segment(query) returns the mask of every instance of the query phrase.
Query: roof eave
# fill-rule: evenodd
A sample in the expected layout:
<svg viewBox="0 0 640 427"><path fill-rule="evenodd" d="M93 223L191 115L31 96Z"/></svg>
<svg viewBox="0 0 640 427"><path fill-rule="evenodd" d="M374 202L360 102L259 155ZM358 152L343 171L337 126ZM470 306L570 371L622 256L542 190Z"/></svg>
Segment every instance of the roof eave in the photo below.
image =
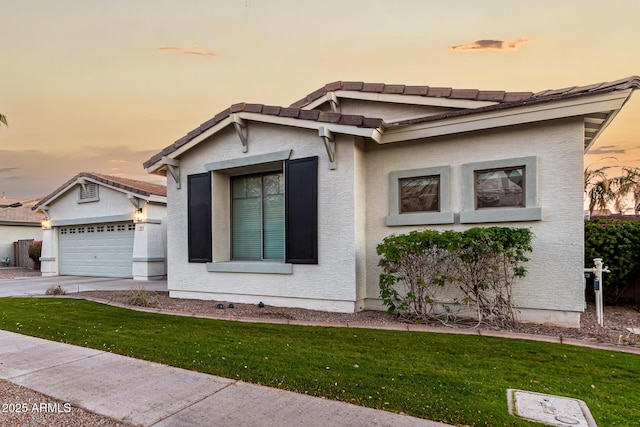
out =
<svg viewBox="0 0 640 427"><path fill-rule="evenodd" d="M430 117L421 122L404 124L389 127L382 136L381 144L447 135L536 122L561 118L581 116L585 117L597 113L606 113L607 117L602 128L597 132L598 136L606 126L627 101L634 89L629 89L598 94L586 95L569 98L551 100L547 102L525 103L487 111L470 111L466 113L449 117Z"/></svg>
<svg viewBox="0 0 640 427"><path fill-rule="evenodd" d="M441 107L463 109L478 108L498 104L498 102L463 99L455 99L444 97L433 97L414 95L386 94L373 92L366 92L342 90L337 90L328 93L302 107L303 110L310 110L318 108L321 105L329 102L332 96L339 98L345 99L402 104Z"/></svg>

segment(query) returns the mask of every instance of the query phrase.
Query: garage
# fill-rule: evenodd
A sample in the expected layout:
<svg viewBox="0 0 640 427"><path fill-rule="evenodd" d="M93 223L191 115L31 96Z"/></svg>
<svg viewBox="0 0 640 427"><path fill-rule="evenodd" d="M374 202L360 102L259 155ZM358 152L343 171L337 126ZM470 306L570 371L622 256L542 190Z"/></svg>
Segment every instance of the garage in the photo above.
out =
<svg viewBox="0 0 640 427"><path fill-rule="evenodd" d="M132 278L132 266L135 226L132 221L121 222L66 226L59 228L59 275L65 275Z"/></svg>

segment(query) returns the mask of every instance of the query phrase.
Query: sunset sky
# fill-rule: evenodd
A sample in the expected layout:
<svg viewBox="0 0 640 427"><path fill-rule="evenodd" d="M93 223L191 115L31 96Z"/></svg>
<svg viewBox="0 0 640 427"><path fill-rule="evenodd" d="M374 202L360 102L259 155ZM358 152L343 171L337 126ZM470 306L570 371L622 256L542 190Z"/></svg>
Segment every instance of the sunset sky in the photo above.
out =
<svg viewBox="0 0 640 427"><path fill-rule="evenodd" d="M577 1L371 0L109 0L0 0L0 112L6 116L10 127L0 127L0 191L13 199L45 196L80 171L99 172L154 181L159 177L147 175L141 162L235 102L251 102L286 106L331 81L342 80L514 91L536 91L615 80L640 73L640 0ZM585 165L640 165L640 93L635 94L585 158Z"/></svg>

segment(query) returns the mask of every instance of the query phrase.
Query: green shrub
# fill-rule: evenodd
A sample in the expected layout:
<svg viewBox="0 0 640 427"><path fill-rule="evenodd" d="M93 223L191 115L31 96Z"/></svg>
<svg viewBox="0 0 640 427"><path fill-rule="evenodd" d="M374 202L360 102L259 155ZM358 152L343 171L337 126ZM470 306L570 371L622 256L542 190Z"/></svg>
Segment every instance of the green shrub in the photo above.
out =
<svg viewBox="0 0 640 427"><path fill-rule="evenodd" d="M35 241L29 245L28 250L28 255L31 259L38 262L41 256L42 246L42 241Z"/></svg>
<svg viewBox="0 0 640 427"><path fill-rule="evenodd" d="M585 268L593 267L593 258L602 258L604 265L609 267L610 273L603 273L603 295L607 303L615 303L626 285L634 281L640 269L640 222L632 220L596 218L585 221Z"/></svg>
<svg viewBox="0 0 640 427"><path fill-rule="evenodd" d="M511 294L512 285L517 277L524 277L526 270L521 264L529 259L524 255L532 250L531 244L532 234L530 230L504 227L470 228L462 232L450 231L440 232L433 230L413 231L407 234L387 236L377 248L383 272L379 277L380 295L389 312L411 319L430 320L436 318L446 321L451 307L446 305L437 306L437 295L441 288L459 289L464 296L460 303L473 306L477 311L477 321L502 327L515 325L516 321Z"/></svg>

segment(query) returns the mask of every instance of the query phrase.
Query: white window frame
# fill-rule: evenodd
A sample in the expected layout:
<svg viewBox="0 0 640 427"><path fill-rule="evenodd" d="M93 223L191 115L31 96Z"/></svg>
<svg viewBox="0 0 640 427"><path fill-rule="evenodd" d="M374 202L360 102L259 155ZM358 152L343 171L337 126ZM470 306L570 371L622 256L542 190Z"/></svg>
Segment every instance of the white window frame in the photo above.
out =
<svg viewBox="0 0 640 427"><path fill-rule="evenodd" d="M449 224L454 223L454 213L451 209L451 166L440 166L434 167L397 171L393 171L389 173L389 214L386 218L386 226L394 226L424 225L435 224ZM421 177L424 176L439 176L439 206L440 210L437 212L414 212L400 213L400 179Z"/></svg>
<svg viewBox="0 0 640 427"><path fill-rule="evenodd" d="M536 156L496 160L463 164L462 169L462 210L460 214L460 223L486 223L505 222L538 221L542 219L542 209L537 204L537 160ZM516 207L476 208L475 177L477 171L507 168L524 167L525 207Z"/></svg>

